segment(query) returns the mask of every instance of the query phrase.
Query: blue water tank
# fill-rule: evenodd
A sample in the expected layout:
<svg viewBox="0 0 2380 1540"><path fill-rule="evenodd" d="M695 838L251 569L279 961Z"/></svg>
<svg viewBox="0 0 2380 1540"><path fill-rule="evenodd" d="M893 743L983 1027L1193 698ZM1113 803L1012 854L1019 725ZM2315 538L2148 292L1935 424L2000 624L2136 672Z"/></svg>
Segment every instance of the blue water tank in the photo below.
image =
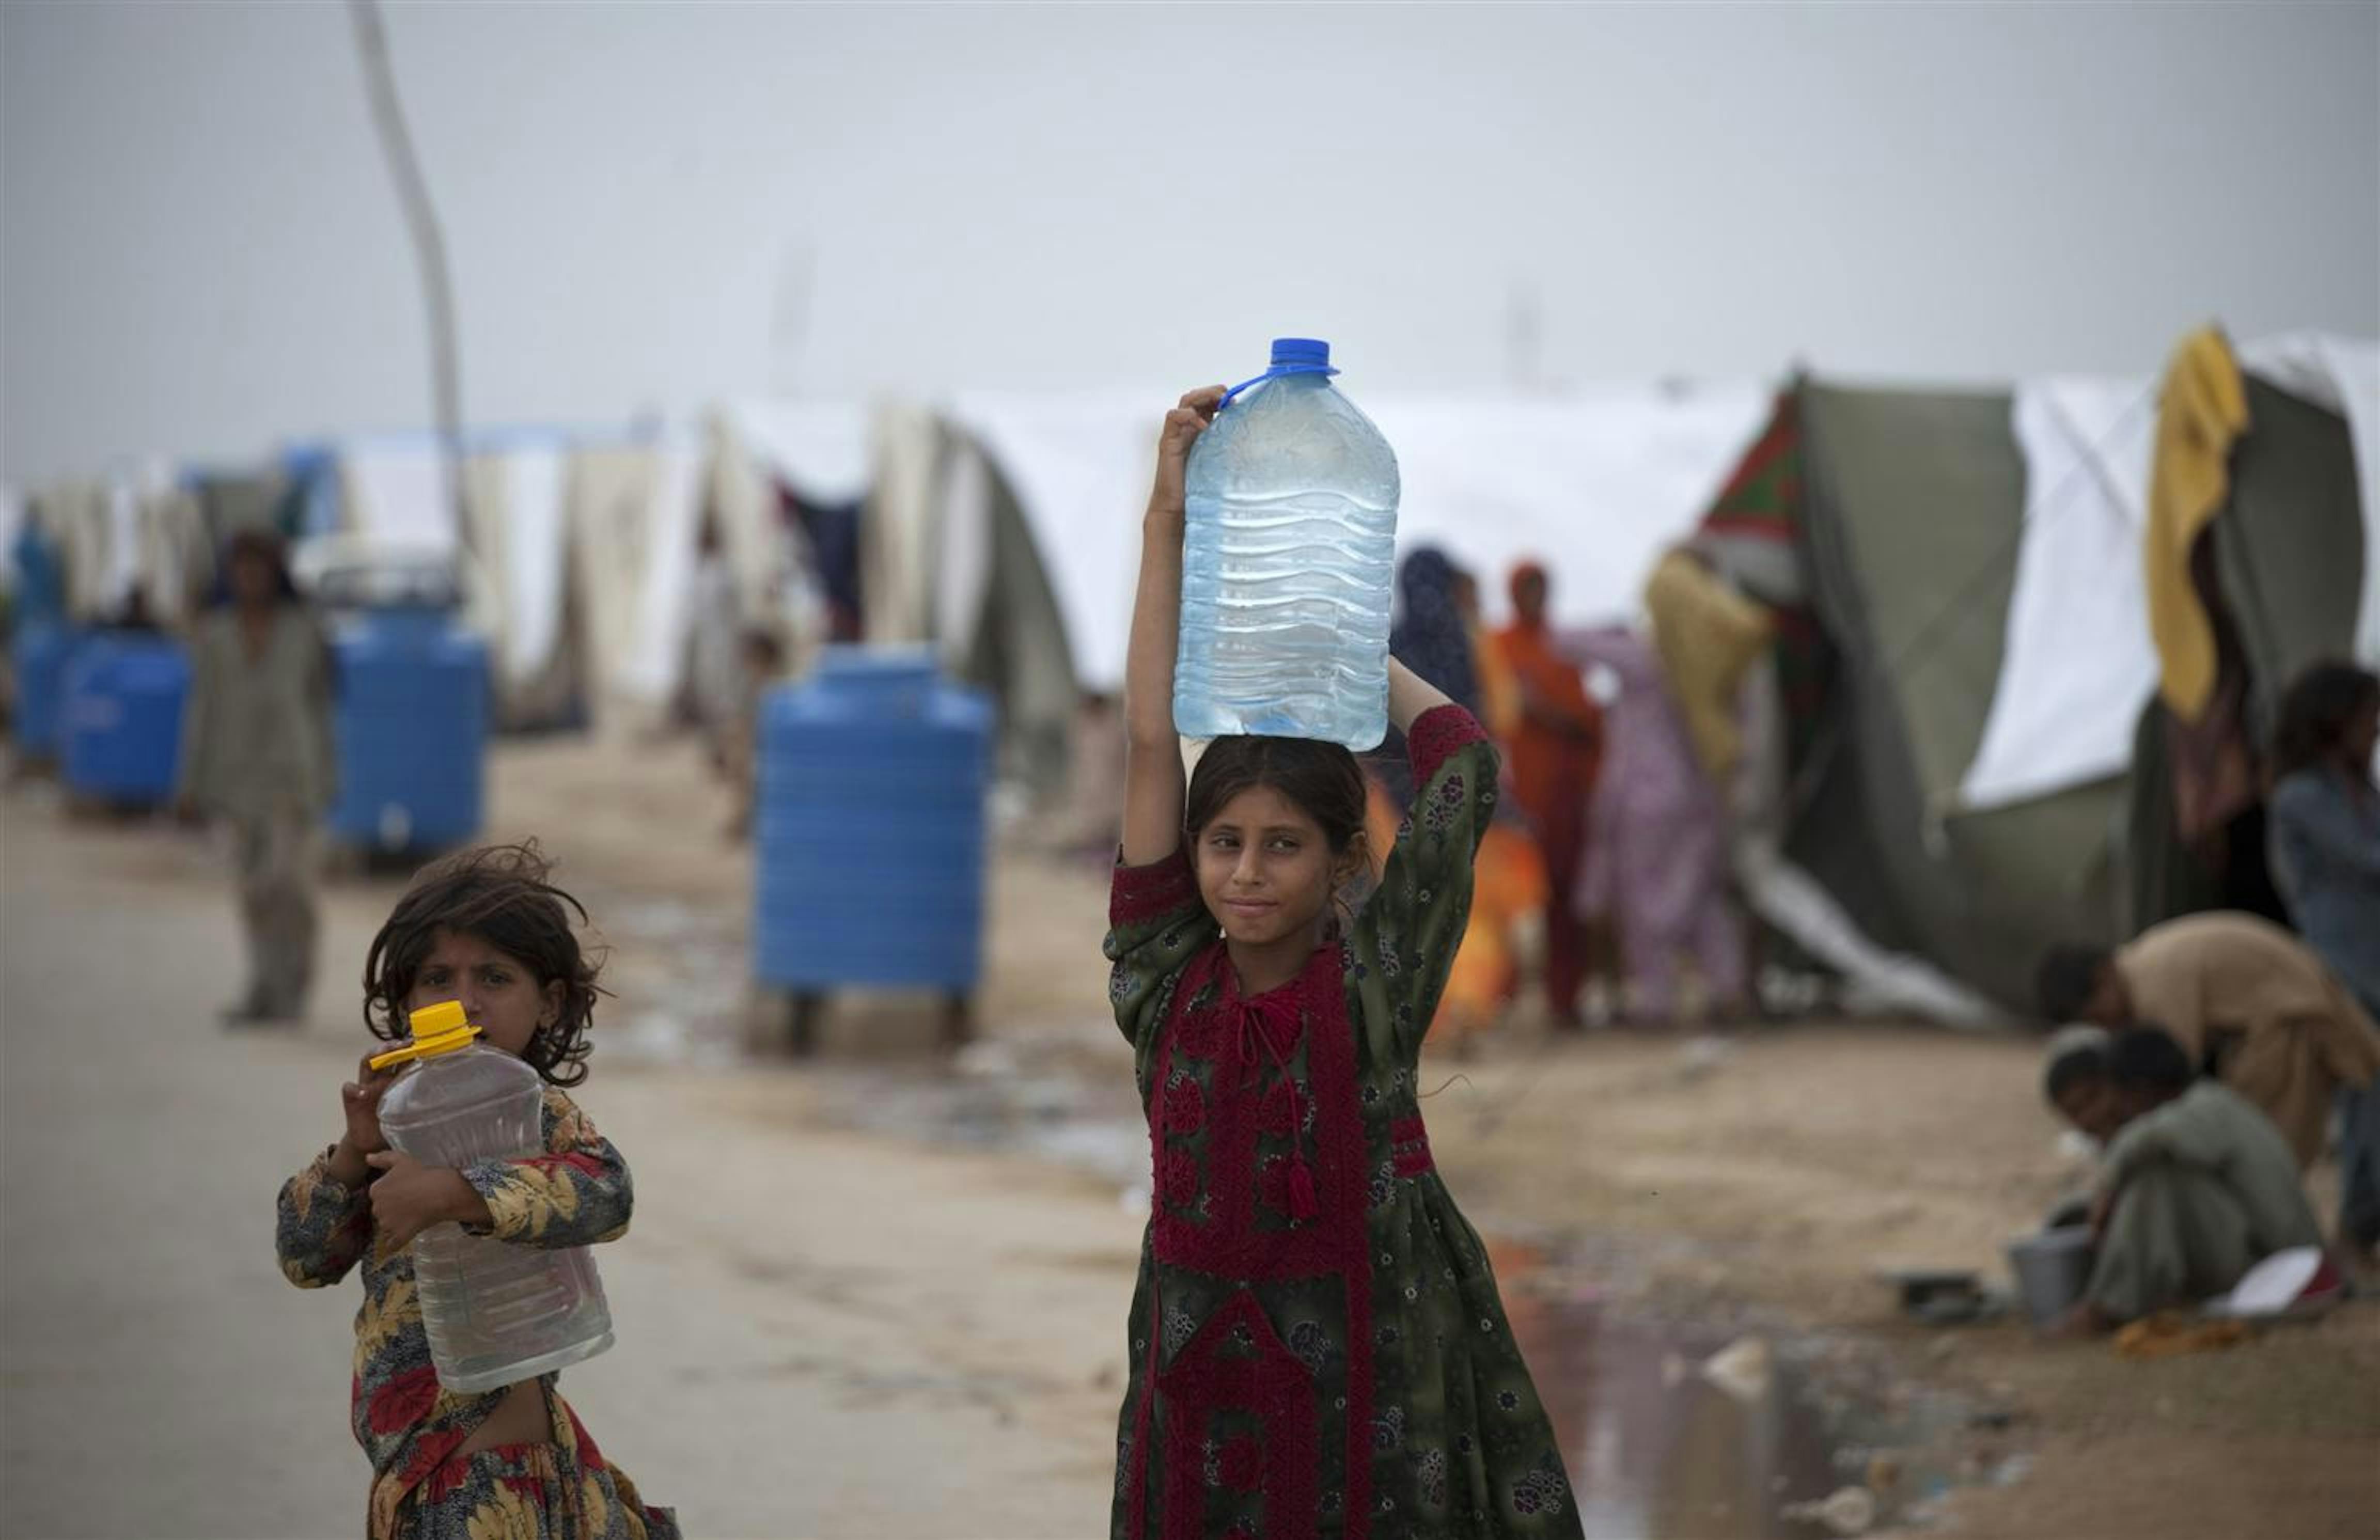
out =
<svg viewBox="0 0 2380 1540"><path fill-rule="evenodd" d="M850 986L934 988L955 993L971 989L979 976L987 864L986 805L993 713L984 695L943 683L924 650L832 648L808 680L773 690L762 705L756 801L754 965L759 980L802 992Z"/></svg>
<svg viewBox="0 0 2380 1540"><path fill-rule="evenodd" d="M459 626L445 609L391 608L361 611L341 621L334 641L338 686L334 721L339 781L329 821L334 838L358 848L422 852L464 843L481 830L489 700L488 659L484 640Z"/></svg>
<svg viewBox="0 0 2380 1540"><path fill-rule="evenodd" d="M57 754L66 664L79 638L79 632L55 619L27 617L18 623L12 643L16 680L14 734L18 751L28 759L49 760Z"/></svg>
<svg viewBox="0 0 2380 1540"><path fill-rule="evenodd" d="M70 793L119 804L152 805L170 800L176 782L184 703L191 676L186 651L178 641L150 632L100 632L87 635L65 664L58 728L61 779Z"/></svg>

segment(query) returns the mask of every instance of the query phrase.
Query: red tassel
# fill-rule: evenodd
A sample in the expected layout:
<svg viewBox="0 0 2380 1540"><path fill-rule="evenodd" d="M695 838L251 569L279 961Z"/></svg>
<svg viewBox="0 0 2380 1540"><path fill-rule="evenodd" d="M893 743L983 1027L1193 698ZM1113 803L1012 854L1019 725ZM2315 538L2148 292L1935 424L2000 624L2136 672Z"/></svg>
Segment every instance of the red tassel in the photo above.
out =
<svg viewBox="0 0 2380 1540"><path fill-rule="evenodd" d="M1288 1179L1288 1194L1290 1208L1293 1219L1299 1221L1310 1220L1318 1215L1318 1203L1309 1170L1301 1157L1293 1161Z"/></svg>

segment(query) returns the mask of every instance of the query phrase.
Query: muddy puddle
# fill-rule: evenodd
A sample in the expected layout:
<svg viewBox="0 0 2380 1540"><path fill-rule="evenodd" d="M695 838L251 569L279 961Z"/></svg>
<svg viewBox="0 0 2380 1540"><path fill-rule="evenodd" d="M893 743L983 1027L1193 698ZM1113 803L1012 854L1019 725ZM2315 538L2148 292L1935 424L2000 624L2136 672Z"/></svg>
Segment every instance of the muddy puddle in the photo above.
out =
<svg viewBox="0 0 2380 1540"><path fill-rule="evenodd" d="M1600 1304L1544 1299L1507 1283L1508 1313L1556 1428L1590 1540L1805 1540L1862 1534L1900 1517L1947 1485L1912 1467L1892 1449L1930 1436L1929 1423L1956 1425L1958 1413L1946 1402L1917 1409L1854 1408L1825 1390L1791 1348L1757 1334L1730 1338L1684 1325L1618 1315Z"/></svg>

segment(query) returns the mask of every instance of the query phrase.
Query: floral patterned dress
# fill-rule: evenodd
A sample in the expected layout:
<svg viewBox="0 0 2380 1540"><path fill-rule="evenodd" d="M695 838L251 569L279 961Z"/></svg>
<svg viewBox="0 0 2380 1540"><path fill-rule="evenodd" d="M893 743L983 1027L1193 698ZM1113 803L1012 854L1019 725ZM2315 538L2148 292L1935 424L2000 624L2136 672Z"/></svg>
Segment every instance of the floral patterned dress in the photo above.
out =
<svg viewBox="0 0 2380 1540"><path fill-rule="evenodd" d="M431 1364L409 1248L378 1245L368 1192L331 1179L328 1150L285 1183L279 1195L276 1247L284 1275L300 1288L329 1288L362 1264L365 1297L358 1314L351 1401L353 1430L376 1472L367 1516L370 1540L669 1540L680 1534L670 1510L645 1507L626 1474L608 1465L548 1374L540 1380L553 1430L551 1443L503 1445L457 1458L456 1451L497 1407L510 1388L460 1395L443 1390ZM514 1243L558 1249L611 1241L626 1232L632 1204L630 1174L621 1156L562 1090L548 1086L541 1113L548 1154L531 1158L478 1161L461 1173L485 1201L494 1222L487 1233Z"/></svg>
<svg viewBox="0 0 2380 1540"><path fill-rule="evenodd" d="M1132 1041L1151 1136L1155 1194L1128 1330L1132 1370L1120 1423L1111 1534L1135 1540L1301 1540L1316 1536L1578 1536L1581 1523L1549 1425L1507 1324L1485 1249L1435 1171L1416 1098L1416 1060L1469 910L1472 859L1496 800L1497 758L1470 713L1451 705L1424 715L1408 736L1417 795L1377 891L1342 942L1318 950L1301 978L1256 999L1242 999L1217 926L1201 903L1188 852L1114 874L1108 954L1117 1021Z"/></svg>

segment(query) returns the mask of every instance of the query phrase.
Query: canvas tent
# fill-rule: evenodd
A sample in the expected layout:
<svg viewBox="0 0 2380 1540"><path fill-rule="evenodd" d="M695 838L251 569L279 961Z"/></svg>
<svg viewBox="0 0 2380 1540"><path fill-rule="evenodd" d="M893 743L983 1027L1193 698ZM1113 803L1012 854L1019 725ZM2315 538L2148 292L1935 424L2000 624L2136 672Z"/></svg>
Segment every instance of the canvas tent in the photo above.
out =
<svg viewBox="0 0 2380 1540"><path fill-rule="evenodd" d="M2155 683L2144 619L2132 630L2142 556L2135 515L2122 505L2146 480L2119 463L2140 454L2142 382L2071 386L2066 403L2103 463L2070 482L2052 469L2076 457L2028 454L2026 391L1937 394L1849 388L1805 381L1796 388L1803 472L1799 509L1812 602L1830 645L1835 673L1791 847L1878 942L1918 952L2013 1008L2030 1009L2031 972L2043 948L2062 940L2111 941L2149 921L2206 901L2204 879L2159 815L2159 786L2168 771L2149 734L2132 731ZM2273 696L2305 661L2354 646L2371 550L2369 509L2346 415L2250 376L2251 427L2232 454L2230 503L2212 527L2223 589L2249 659L2254 732L2266 728ZM2031 715L2033 742L2082 753L2010 795L1971 794L1993 762L1985 728Z"/></svg>
<svg viewBox="0 0 2380 1540"><path fill-rule="evenodd" d="M2361 480L2349 419L2340 413L2249 373L2246 380L2250 428L2233 449L2228 498L2207 529L2216 601L2237 643L2243 670L2245 736L2259 750L2269 741L2283 690L2311 662L2357 654L2367 667L2380 662L2360 633L2369 610L2362 577L2380 543ZM2152 694L2138 714L2134 764L2125 791L2123 918L2129 931L2182 913L2239 903L2240 886L2261 880L2184 840L2177 819L2170 710L2161 697ZM2237 828L2261 836L2261 806Z"/></svg>
<svg viewBox="0 0 2380 1540"><path fill-rule="evenodd" d="M774 494L779 482L855 496L866 471L861 416L856 408L795 403L738 403L721 408L703 430L661 424L628 431L531 428L475 430L467 440L462 485L465 528L457 528L438 440L427 433L361 436L294 451L287 460L301 486L309 530L344 533L395 550L465 553L468 619L490 640L500 722L512 727L552 724L588 712L600 723L628 725L660 720L686 689L698 618L715 614L735 618L782 614L797 582L798 552L788 549ZM719 571L698 574L706 520L715 533ZM715 580L719 594L698 595L698 580Z"/></svg>

